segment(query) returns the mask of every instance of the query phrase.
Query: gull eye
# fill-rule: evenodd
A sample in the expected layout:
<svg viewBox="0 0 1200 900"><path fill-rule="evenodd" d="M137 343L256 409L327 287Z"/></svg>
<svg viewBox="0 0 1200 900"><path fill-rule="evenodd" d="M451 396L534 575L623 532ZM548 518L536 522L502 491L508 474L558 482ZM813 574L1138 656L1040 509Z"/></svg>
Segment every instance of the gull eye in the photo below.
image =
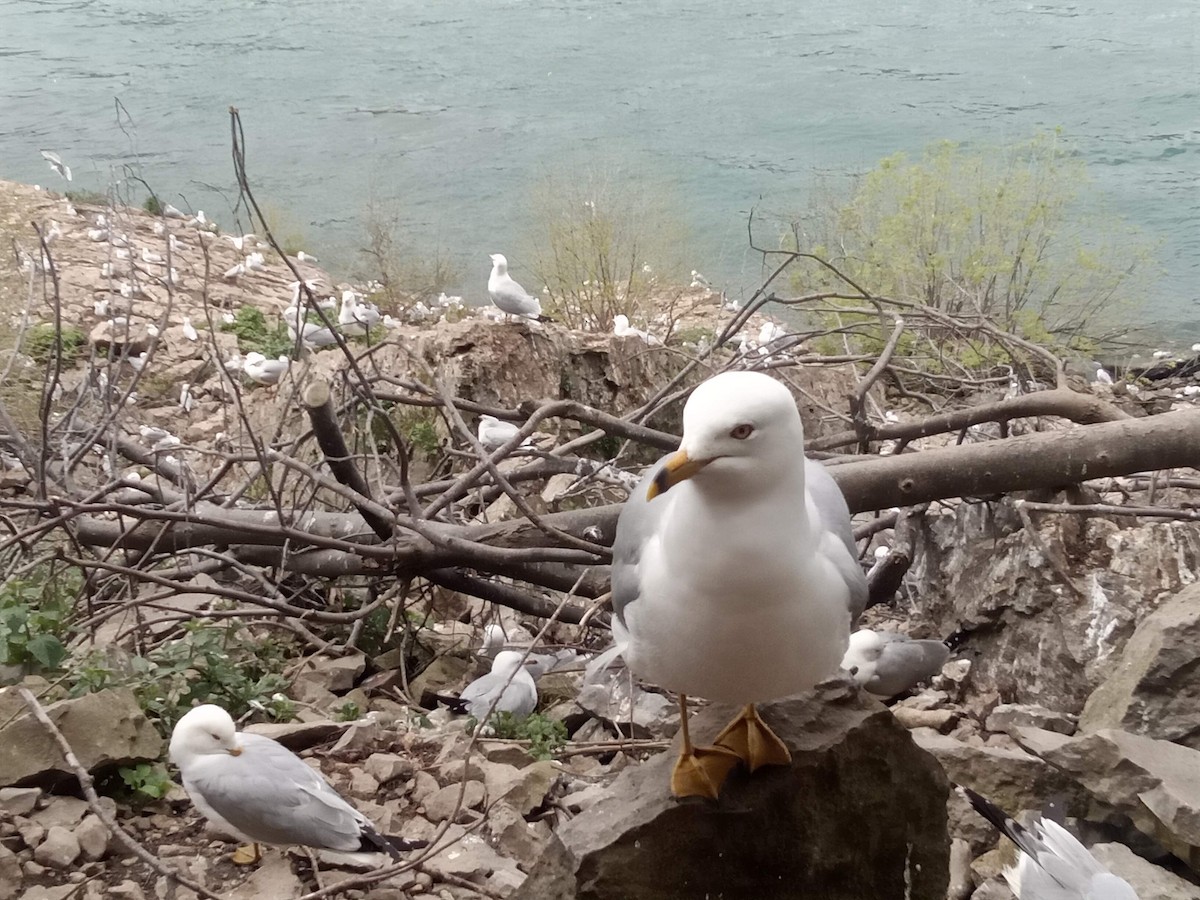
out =
<svg viewBox="0 0 1200 900"><path fill-rule="evenodd" d="M754 430L752 425L743 423L736 426L730 431L730 436L737 440L744 440L750 437Z"/></svg>
<svg viewBox="0 0 1200 900"><path fill-rule="evenodd" d="M215 733L210 733L210 735L213 739L215 741L219 743L220 743L221 739L219 735Z"/></svg>
<svg viewBox="0 0 1200 900"><path fill-rule="evenodd" d="M858 666L852 666L849 670L850 675L853 676L858 674L859 668Z"/></svg>

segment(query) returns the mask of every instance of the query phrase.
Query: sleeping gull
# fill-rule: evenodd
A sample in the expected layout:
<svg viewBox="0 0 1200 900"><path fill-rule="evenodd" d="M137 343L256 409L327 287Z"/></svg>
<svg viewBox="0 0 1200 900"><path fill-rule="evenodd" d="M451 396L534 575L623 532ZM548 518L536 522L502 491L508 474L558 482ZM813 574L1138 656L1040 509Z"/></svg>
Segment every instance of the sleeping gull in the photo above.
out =
<svg viewBox="0 0 1200 900"><path fill-rule="evenodd" d="M478 425L477 438L484 449L490 453L498 449L517 434L519 428L516 424L502 421L491 415L481 415ZM530 446L530 440L528 437L520 446L525 447Z"/></svg>
<svg viewBox="0 0 1200 900"><path fill-rule="evenodd" d="M727 773L742 759L750 768L790 762L790 751L757 715L754 703L799 693L836 672L847 645L850 623L866 604L866 582L855 556L848 509L837 485L820 464L803 457L803 427L793 397L783 385L763 373L727 371L697 386L684 408L681 448L658 462L628 500L619 518L613 551L612 592L614 647L593 662L592 673L619 653L637 675L679 694L683 746L670 783L674 794L716 797ZM687 724L686 694L746 706L709 748L692 745Z"/></svg>
<svg viewBox="0 0 1200 900"><path fill-rule="evenodd" d="M259 844L298 845L343 852L382 851L399 860L401 851L425 846L424 841L408 841L381 835L364 815L347 803L319 773L282 745L266 736L236 732L234 721L223 708L209 704L193 708L178 721L171 735L169 758L179 768L185 790L200 813L218 828L251 845L234 855L235 862L256 862L261 855Z"/></svg>
<svg viewBox="0 0 1200 900"><path fill-rule="evenodd" d="M507 314L528 318L540 321L547 320L542 316L540 300L531 295L507 273L508 262L503 254L492 254L490 258L493 266L488 282L488 292L490 298L497 308Z"/></svg>
<svg viewBox="0 0 1200 900"><path fill-rule="evenodd" d="M1138 900L1137 894L1127 882L1105 869L1085 847L1061 825L1044 817L1027 828L1023 827L986 799L968 788L958 787L959 791L982 816L986 818L1016 845L1021 852L1019 862L1001 873L1019 900Z"/></svg>
<svg viewBox="0 0 1200 900"><path fill-rule="evenodd" d="M877 696L889 698L906 691L940 672L951 651L941 640L914 640L903 634L862 629L850 635L849 647L841 663L842 668L849 670L855 681L866 691Z"/></svg>
<svg viewBox="0 0 1200 900"><path fill-rule="evenodd" d="M536 685L532 676L522 663L524 652L507 650L499 652L495 657L490 672L473 681L465 687L457 698L438 696L439 700L446 703L454 712L467 713L481 722L493 707L495 712L509 712L514 718L522 719L530 715L536 707L538 700Z"/></svg>

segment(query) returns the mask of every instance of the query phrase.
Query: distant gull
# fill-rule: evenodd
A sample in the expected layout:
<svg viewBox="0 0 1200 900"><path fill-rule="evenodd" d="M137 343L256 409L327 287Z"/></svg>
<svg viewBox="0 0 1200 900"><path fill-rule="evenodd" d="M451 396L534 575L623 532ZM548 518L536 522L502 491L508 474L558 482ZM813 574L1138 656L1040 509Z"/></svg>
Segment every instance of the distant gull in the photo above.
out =
<svg viewBox="0 0 1200 900"><path fill-rule="evenodd" d="M940 640L914 640L903 634L862 629L851 634L848 648L841 665L865 691L881 697L893 697L910 689L940 672L950 654L949 648ZM887 548L878 548L884 551L885 559L888 553Z"/></svg>
<svg viewBox="0 0 1200 900"><path fill-rule="evenodd" d="M222 708L208 704L193 708L180 719L173 730L169 750L170 760L179 768L184 787L198 811L216 827L251 845L233 856L236 862L255 862L261 856L260 843L283 846L297 845L349 853L380 850L399 860L401 851L423 847L425 842L393 838L380 834L366 817L344 800L318 772L287 748L266 736L237 732L232 718Z"/></svg>
<svg viewBox="0 0 1200 900"><path fill-rule="evenodd" d="M1097 362L1096 367L1095 379L1096 383L1110 385L1114 383L1112 377L1108 371L1103 368L1101 364Z"/></svg>
<svg viewBox="0 0 1200 900"><path fill-rule="evenodd" d="M966 787L958 787L959 793L966 798L980 815L987 819L1017 846L1021 853L1018 863L1001 873L1019 900L1140 900L1129 883L1109 871L1069 832L1053 820L1043 817L1026 829L984 797Z"/></svg>
<svg viewBox="0 0 1200 900"><path fill-rule="evenodd" d="M181 384L180 389L180 406L185 413L190 413L194 407L196 402L192 395L190 386L186 382Z"/></svg>
<svg viewBox="0 0 1200 900"><path fill-rule="evenodd" d="M490 453L498 449L518 434L519 428L515 423L502 421L492 415L481 415L478 425L477 438L484 449ZM520 446L531 446L528 437Z"/></svg>
<svg viewBox="0 0 1200 900"><path fill-rule="evenodd" d="M231 267L224 272L222 277L226 280L235 280L245 273L246 269L242 262Z"/></svg>
<svg viewBox="0 0 1200 900"><path fill-rule="evenodd" d="M265 269L265 257L263 253L259 252L252 252L245 257L244 265L246 271L259 271Z"/></svg>
<svg viewBox="0 0 1200 900"><path fill-rule="evenodd" d="M631 326L628 317L623 314L614 315L613 326L613 332L616 337L624 337L629 336L638 338L644 342L651 345L661 345L662 341L645 331L635 328Z"/></svg>
<svg viewBox="0 0 1200 900"><path fill-rule="evenodd" d="M185 316L183 320L183 333L186 339L193 342L198 340L199 336L198 332L192 324L189 316Z"/></svg>
<svg viewBox="0 0 1200 900"><path fill-rule="evenodd" d="M257 351L252 351L246 354L242 369L251 380L264 385L272 385L278 383L290 366L290 359L286 356L281 356L275 359L269 359Z"/></svg>
<svg viewBox="0 0 1200 900"><path fill-rule="evenodd" d="M466 713L481 722L495 703L495 712L508 712L516 718L525 718L535 710L538 699L536 684L530 672L522 664L523 652L507 650L498 653L495 657L490 672L470 683L457 698L438 695L438 699L447 704L455 712Z"/></svg>
<svg viewBox="0 0 1200 900"><path fill-rule="evenodd" d="M709 287L709 280L695 270L692 270L691 275L691 282L689 286L693 288Z"/></svg>
<svg viewBox="0 0 1200 900"><path fill-rule="evenodd" d="M752 772L762 765L787 765L792 757L787 747L760 718L753 704L805 691L835 672L845 652L852 618L866 605L867 585L856 555L847 505L836 483L820 463L804 458L804 430L794 398L785 386L764 373L726 371L696 387L684 408L681 449L660 459L630 496L618 518L612 565L613 646L589 666L589 680L619 653L638 676L679 694L683 747L670 782L673 794L716 797L727 774L742 760ZM735 720L717 736L714 747L694 747L688 729L687 694L722 703L746 704Z"/></svg>
<svg viewBox="0 0 1200 900"><path fill-rule="evenodd" d="M300 262L315 263L319 260L314 256L308 254L301 250L296 253L296 259Z"/></svg>
<svg viewBox="0 0 1200 900"><path fill-rule="evenodd" d="M172 205L168 203L163 208L162 213L164 217L179 219L187 219L188 215Z"/></svg>
<svg viewBox="0 0 1200 900"><path fill-rule="evenodd" d="M96 242L103 242L108 240L110 233L108 229L103 227L98 227L94 228L89 228L86 233L89 241Z"/></svg>
<svg viewBox="0 0 1200 900"><path fill-rule="evenodd" d="M239 237L228 235L224 236L233 246L237 251L241 252L248 248L252 248L257 240L256 235L252 234L245 234Z"/></svg>
<svg viewBox="0 0 1200 900"><path fill-rule="evenodd" d="M508 262L503 254L494 254L490 256L493 266L488 282L489 297L497 308L507 314L542 321L546 319L542 316L540 300L531 295L507 273Z"/></svg>
<svg viewBox="0 0 1200 900"><path fill-rule="evenodd" d="M40 150L41 154L43 158L50 166L54 170L68 182L72 181L72 173L70 167L65 164L57 153L47 150Z"/></svg>

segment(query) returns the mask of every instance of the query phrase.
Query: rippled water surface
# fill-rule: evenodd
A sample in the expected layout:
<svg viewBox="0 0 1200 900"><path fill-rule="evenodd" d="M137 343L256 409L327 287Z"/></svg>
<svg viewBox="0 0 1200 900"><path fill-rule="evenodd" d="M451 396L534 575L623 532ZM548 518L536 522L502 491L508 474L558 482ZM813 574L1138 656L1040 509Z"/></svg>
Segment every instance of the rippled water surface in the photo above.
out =
<svg viewBox="0 0 1200 900"><path fill-rule="evenodd" d="M229 221L229 105L240 107L247 133L251 174L260 198L290 213L325 261L347 271L363 238L360 220L371 197L400 211L414 249L424 255L441 246L464 272L467 296L481 296L490 252L513 250L529 231L529 189L547 174L598 166L627 171L668 193L691 228L694 266L735 292L753 284L760 270L745 246L745 212L759 202L777 211L796 207L820 176L867 170L882 156L944 138L967 141L1015 140L1058 125L1079 145L1103 203L1163 242L1158 255L1167 271L1152 299L1156 318L1200 329L1200 3L1190 0L1137 4L1122 0L1032 3L1015 0L834 0L730 2L723 0L438 0L220 0L170 4L156 0L6 0L0 4L0 178L54 184L37 149L53 148L71 163L81 186L104 189L116 165L136 160L155 189Z"/></svg>

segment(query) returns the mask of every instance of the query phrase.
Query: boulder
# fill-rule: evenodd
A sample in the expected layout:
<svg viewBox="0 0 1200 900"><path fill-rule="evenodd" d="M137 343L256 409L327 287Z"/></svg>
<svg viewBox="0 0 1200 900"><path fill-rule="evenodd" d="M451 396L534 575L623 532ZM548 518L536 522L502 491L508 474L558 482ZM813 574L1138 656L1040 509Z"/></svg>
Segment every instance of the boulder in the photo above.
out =
<svg viewBox="0 0 1200 900"><path fill-rule="evenodd" d="M1200 752L1174 743L1112 729L1066 739L1046 747L1042 755L1050 764L1069 774L1092 793L1096 799L1128 817L1138 829L1195 869L1200 865ZM1027 735L1020 730L1023 742Z"/></svg>
<svg viewBox="0 0 1200 900"><path fill-rule="evenodd" d="M1122 651L1115 667L1104 682L1092 693L1084 707L1079 724L1080 731L1091 732L1112 728L1177 742L1200 750L1200 717L1195 713L1200 706L1200 669L1195 649L1200 645L1200 588L1199 584L1185 588L1141 621Z"/></svg>
<svg viewBox="0 0 1200 900"><path fill-rule="evenodd" d="M164 742L141 710L132 691L125 689L108 689L52 704L46 708L47 714L63 734L81 764L90 771L145 760L159 759ZM0 730L0 786L53 783L73 777L57 745L41 725L31 716L13 691L0 692L0 722L8 722Z"/></svg>
<svg viewBox="0 0 1200 900"><path fill-rule="evenodd" d="M53 826L47 830L44 840L34 851L34 859L41 865L56 869L65 869L72 865L79 857L82 851L79 842L71 830L63 826Z"/></svg>
<svg viewBox="0 0 1200 900"><path fill-rule="evenodd" d="M1094 844L1090 849L1094 857L1108 869L1128 882L1140 898L1169 898L1173 900L1200 900L1200 887L1186 881L1179 876L1136 855L1126 845L1115 843Z"/></svg>
<svg viewBox="0 0 1200 900"><path fill-rule="evenodd" d="M908 625L913 632L945 634L961 631L967 637L961 653L971 656L970 691L975 698L991 693L1007 702L1039 705L1071 714L1080 713L1090 693L1108 677L1139 622L1174 592L1191 583L1200 569L1200 530L1188 523L1148 523L1097 516L1043 516L1033 519L1033 535L1008 505L962 504L949 513L925 517L918 535L908 579L913 586L915 615ZM1064 585L1064 575L1070 578L1074 587Z"/></svg>
<svg viewBox="0 0 1200 900"><path fill-rule="evenodd" d="M1077 720L1075 716L1050 710L1037 704L1000 704L993 709L986 721L986 729L991 732L1008 732L1015 727L1034 727L1050 731L1069 735L1075 733L1077 726Z"/></svg>
<svg viewBox="0 0 1200 900"><path fill-rule="evenodd" d="M589 900L652 900L687 897L859 900L864 897L945 897L948 880L949 841L946 830L947 781L935 759L917 747L881 704L840 687L760 707L763 717L792 750L792 766L764 768L751 776L738 769L728 778L718 801L677 800L669 794L669 778L679 747L623 772L605 798L566 824L521 889L522 900L544 900L585 897ZM702 742L716 733L734 714L729 708L709 707L692 719L692 738Z"/></svg>

